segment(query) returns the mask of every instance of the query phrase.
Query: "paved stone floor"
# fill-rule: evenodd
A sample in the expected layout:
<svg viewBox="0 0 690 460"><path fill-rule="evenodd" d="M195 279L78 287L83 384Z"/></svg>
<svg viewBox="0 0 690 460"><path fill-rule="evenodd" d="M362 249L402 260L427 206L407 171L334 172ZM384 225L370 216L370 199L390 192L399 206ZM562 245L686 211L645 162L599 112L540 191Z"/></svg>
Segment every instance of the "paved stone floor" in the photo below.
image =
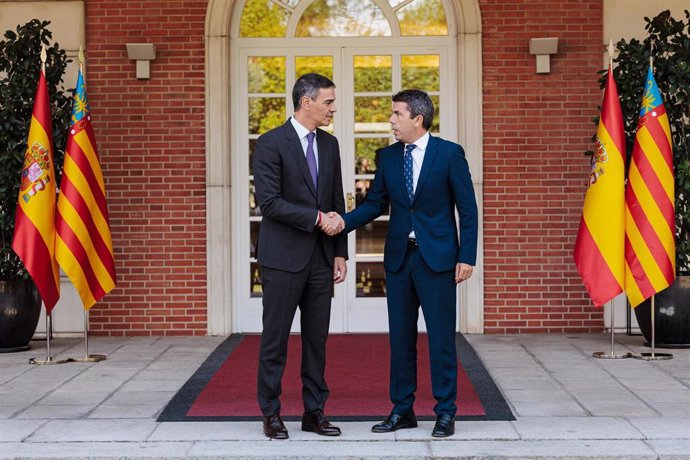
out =
<svg viewBox="0 0 690 460"><path fill-rule="evenodd" d="M288 422L289 441L271 441L263 436L259 422L156 422L156 417L178 390L223 338L219 337L183 338L90 338L90 352L107 354L107 360L97 363L72 363L49 366L28 365L29 357L45 358L45 342L33 342L31 351L0 355L0 459L48 458L52 459L129 458L137 459L286 458L369 459L470 458L629 458L652 459L690 458L690 350L661 350L675 355L673 360L651 362L633 359L607 360L591 358L592 351L610 351L609 334L536 335L471 335L467 337L501 389L516 416L516 421L487 421L457 422L455 437L439 440L430 437L432 422L421 422L419 428L385 435L370 433L371 422L339 423L344 436L328 439L300 431L298 422ZM52 340L54 358L84 356L82 341L73 339ZM639 336L617 335L617 352L649 351Z"/></svg>

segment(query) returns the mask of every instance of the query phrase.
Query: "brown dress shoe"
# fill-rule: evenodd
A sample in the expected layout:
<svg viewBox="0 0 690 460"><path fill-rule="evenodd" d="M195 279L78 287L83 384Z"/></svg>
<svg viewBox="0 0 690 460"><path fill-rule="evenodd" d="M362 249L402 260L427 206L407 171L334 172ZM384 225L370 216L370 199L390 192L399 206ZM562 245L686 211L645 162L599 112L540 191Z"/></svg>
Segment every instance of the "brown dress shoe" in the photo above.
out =
<svg viewBox="0 0 690 460"><path fill-rule="evenodd" d="M320 435L327 436L338 436L342 433L340 429L329 422L321 410L309 413L305 412L302 417L302 431L313 432Z"/></svg>
<svg viewBox="0 0 690 460"><path fill-rule="evenodd" d="M288 432L283 422L279 412L278 412L271 416L263 416L263 430L266 437L273 439L288 439Z"/></svg>

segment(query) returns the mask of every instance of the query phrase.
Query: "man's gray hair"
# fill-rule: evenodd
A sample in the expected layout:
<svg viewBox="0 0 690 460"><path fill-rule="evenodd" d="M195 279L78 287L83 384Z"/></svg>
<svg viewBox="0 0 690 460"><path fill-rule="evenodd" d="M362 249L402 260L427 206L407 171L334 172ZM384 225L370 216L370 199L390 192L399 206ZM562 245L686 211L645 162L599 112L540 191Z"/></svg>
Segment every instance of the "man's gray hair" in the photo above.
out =
<svg viewBox="0 0 690 460"><path fill-rule="evenodd" d="M335 84L328 78L319 74L313 73L307 73L298 78L293 87L292 94L294 109L296 111L300 108L302 99L305 95L311 99L315 100L320 89L325 88L330 88L335 87Z"/></svg>

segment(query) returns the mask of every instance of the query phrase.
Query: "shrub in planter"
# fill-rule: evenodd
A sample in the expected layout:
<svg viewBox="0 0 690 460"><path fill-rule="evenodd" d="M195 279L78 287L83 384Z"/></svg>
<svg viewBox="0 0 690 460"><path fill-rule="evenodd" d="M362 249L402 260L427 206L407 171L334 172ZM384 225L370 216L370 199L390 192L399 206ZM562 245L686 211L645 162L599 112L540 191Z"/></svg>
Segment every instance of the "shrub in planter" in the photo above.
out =
<svg viewBox="0 0 690 460"><path fill-rule="evenodd" d="M23 25L18 25L15 30L6 31L0 43L0 283L11 283L20 287L1 287L0 296L12 292L21 292L25 298L38 299L38 308L14 300L3 300L0 304L0 349L16 349L27 345L35 330L40 312L40 298L36 295L28 295L24 284L28 283L31 291L35 288L24 266L11 247L14 231L14 223L20 180L33 106L41 65L40 53L42 46L46 46L47 58L45 69L48 89L50 95L54 160L57 180L59 184L71 111L71 97L65 91L62 78L68 61L65 51L56 43L51 44L52 34L48 28L49 22L35 19ZM13 331L26 331L21 336L28 334L28 339L11 337ZM33 322L33 327L26 327L26 321ZM24 309L34 309L27 315ZM27 342L18 348L17 342ZM9 324L17 320L22 324Z"/></svg>

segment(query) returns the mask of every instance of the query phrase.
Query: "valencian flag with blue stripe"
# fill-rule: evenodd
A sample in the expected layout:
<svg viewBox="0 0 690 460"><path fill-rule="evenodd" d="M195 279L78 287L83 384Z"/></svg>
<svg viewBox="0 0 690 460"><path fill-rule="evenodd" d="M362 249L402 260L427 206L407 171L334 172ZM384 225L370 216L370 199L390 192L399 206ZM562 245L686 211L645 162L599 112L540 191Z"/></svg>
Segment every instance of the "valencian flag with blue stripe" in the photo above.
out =
<svg viewBox="0 0 690 460"><path fill-rule="evenodd" d="M56 187L53 158L51 117L49 95L44 70L42 67L35 96L21 178L12 248L22 261L37 287L49 316L59 298L59 269L54 255L55 235ZM41 54L45 63L45 50Z"/></svg>
<svg viewBox="0 0 690 460"><path fill-rule="evenodd" d="M114 257L104 183L98 156L82 71L80 67L73 103L71 124L69 130L58 203L56 250L57 259L61 267L71 280L80 296L85 309L89 309L115 286L116 280Z"/></svg>
<svg viewBox="0 0 690 460"><path fill-rule="evenodd" d="M635 141L632 156L626 192L626 292L631 305L635 307L648 298L672 284L675 277L675 234L674 211L675 204L673 160L669 120L650 65L647 74Z"/></svg>
<svg viewBox="0 0 690 460"><path fill-rule="evenodd" d="M594 304L599 307L624 291L624 260L625 206L625 141L622 112L611 65L609 65L607 81L603 99L601 114L596 135L595 150L591 160L591 170L581 220L574 251L574 257L578 270Z"/></svg>

